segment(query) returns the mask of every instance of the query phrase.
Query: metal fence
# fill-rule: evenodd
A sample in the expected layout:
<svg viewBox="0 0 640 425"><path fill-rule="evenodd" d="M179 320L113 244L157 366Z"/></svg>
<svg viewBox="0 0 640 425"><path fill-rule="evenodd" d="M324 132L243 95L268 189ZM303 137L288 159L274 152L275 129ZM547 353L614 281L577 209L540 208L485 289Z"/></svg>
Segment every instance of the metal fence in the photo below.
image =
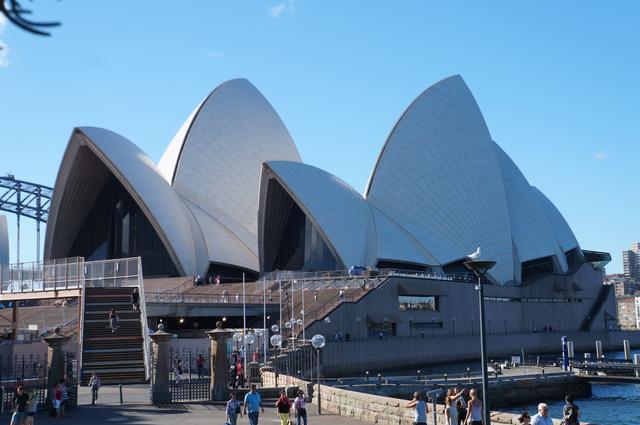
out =
<svg viewBox="0 0 640 425"><path fill-rule="evenodd" d="M166 372L169 374L169 386L172 402L183 402L209 400L211 379L210 375L211 363L211 354L210 349L203 350L195 349L184 349L180 350L170 349L169 354L171 369Z"/></svg>
<svg viewBox="0 0 640 425"><path fill-rule="evenodd" d="M42 410L46 408L47 402L46 398L48 389L57 383L48 382L49 365L44 357L36 356L32 355L12 356L6 356L0 355L0 384L2 388L2 400L4 411L10 411L13 398L18 384L23 384L25 388L33 390L34 393L38 400L37 409ZM77 406L77 361L75 353L66 353L65 368L66 383L69 399L68 406Z"/></svg>

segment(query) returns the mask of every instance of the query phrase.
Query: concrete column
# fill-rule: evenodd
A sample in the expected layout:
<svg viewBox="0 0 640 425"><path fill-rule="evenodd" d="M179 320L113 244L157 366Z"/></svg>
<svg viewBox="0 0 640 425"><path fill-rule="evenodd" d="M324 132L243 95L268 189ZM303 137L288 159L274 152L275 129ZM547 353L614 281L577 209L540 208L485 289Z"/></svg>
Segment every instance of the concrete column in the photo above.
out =
<svg viewBox="0 0 640 425"><path fill-rule="evenodd" d="M626 360L628 361L632 359L631 358L630 347L629 340L623 340L623 345L625 361Z"/></svg>
<svg viewBox="0 0 640 425"><path fill-rule="evenodd" d="M47 355L47 363L50 365L47 378L47 400L52 400L50 392L53 385L64 378L66 369L65 366L65 355L64 346L70 338L61 335L57 333L54 333L44 339L48 346Z"/></svg>
<svg viewBox="0 0 640 425"><path fill-rule="evenodd" d="M598 360L602 359L603 355L602 345L602 341L595 341L596 345L596 359Z"/></svg>
<svg viewBox="0 0 640 425"><path fill-rule="evenodd" d="M169 387L170 366L169 351L169 344L174 335L163 331L164 327L161 323L159 330L150 335L152 342L152 351L155 362L155 368L152 372L152 389L151 402L158 404L165 404L171 402L171 395Z"/></svg>
<svg viewBox="0 0 640 425"><path fill-rule="evenodd" d="M229 360L227 356L227 340L233 333L229 330L222 328L222 322L218 321L214 330L206 332L210 339L211 349L211 357L210 361L211 369L211 376L210 393L211 400L218 401L227 400L229 391L229 371L230 367Z"/></svg>
<svg viewBox="0 0 640 425"><path fill-rule="evenodd" d="M571 359L575 358L574 345L573 341L568 341L567 343L568 353L568 357Z"/></svg>

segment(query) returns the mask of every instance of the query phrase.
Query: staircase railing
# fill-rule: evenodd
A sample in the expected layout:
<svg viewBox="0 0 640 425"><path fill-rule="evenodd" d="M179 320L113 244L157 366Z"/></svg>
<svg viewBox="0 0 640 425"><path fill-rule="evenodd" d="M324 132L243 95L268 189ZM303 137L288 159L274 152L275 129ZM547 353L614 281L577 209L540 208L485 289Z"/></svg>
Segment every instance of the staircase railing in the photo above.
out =
<svg viewBox="0 0 640 425"><path fill-rule="evenodd" d="M146 380L149 380L151 375L150 341L147 316L146 307L146 301L143 281L142 276L142 268L141 259L138 257L138 266L139 276L138 280L139 296L140 322L141 321L143 340L143 348Z"/></svg>
<svg viewBox="0 0 640 425"><path fill-rule="evenodd" d="M610 292L613 285L602 285L595 300L590 309L587 315L582 322L580 330L583 331L589 331L596 317L600 311Z"/></svg>
<svg viewBox="0 0 640 425"><path fill-rule="evenodd" d="M85 310L86 298L86 286L84 280L85 274L80 272L81 286L80 313L78 320L79 325L78 346L78 377L79 383L83 376L83 346L84 340L83 336L84 332Z"/></svg>

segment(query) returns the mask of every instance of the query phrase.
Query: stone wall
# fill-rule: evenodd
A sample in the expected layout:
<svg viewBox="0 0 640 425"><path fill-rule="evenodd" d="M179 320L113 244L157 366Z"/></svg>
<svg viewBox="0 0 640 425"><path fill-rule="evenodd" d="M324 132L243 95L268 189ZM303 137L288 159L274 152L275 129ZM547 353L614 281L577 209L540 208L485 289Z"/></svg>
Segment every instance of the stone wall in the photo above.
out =
<svg viewBox="0 0 640 425"><path fill-rule="evenodd" d="M366 422L383 425L413 425L413 410L404 407L409 401L400 399L370 394L322 385L320 389L322 409L343 416L349 417ZM302 380L284 375L279 375L278 381L279 385L296 386L302 388L313 398L313 402L317 404L317 392L318 386ZM491 411L491 423L496 425L503 424L518 424L515 414ZM436 404L436 425L446 425L446 419L443 404ZM275 378L273 372L265 372L261 373L263 378L263 386L273 385ZM433 425L433 414L432 405L429 403L428 423ZM523 391L533 391L532 387L523 386ZM561 424L559 420L554 419L554 425ZM581 421L581 425L596 425L586 423ZM500 391L507 391L506 386Z"/></svg>

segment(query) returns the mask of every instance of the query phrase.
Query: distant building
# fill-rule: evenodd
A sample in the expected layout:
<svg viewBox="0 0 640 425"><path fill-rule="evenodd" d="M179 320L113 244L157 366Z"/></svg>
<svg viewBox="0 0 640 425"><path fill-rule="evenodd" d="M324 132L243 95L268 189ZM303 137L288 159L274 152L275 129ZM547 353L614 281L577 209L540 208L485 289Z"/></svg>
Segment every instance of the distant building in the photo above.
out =
<svg viewBox="0 0 640 425"><path fill-rule="evenodd" d="M618 317L618 322L621 329L638 329L639 322L638 317L638 310L640 307L640 297L626 296L617 299Z"/></svg>
<svg viewBox="0 0 640 425"><path fill-rule="evenodd" d="M640 279L640 242L636 242L631 245L631 249L622 252L623 265L624 271L624 276L636 279Z"/></svg>
<svg viewBox="0 0 640 425"><path fill-rule="evenodd" d="M623 274L614 274L610 275L606 275L603 283L613 285L615 289L615 294L616 298L619 298L632 295L640 294L640 281L627 277Z"/></svg>

